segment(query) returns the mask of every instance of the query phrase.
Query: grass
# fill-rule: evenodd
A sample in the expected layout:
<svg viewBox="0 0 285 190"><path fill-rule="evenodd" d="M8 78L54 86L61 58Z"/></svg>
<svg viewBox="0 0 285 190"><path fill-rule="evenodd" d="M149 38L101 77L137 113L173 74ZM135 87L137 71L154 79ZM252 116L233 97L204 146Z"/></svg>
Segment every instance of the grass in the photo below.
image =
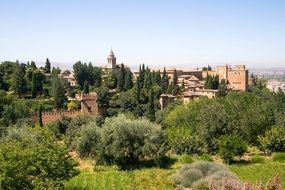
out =
<svg viewBox="0 0 285 190"><path fill-rule="evenodd" d="M155 167L143 168L125 171L116 169L116 167L108 166L104 166L103 169L95 172L92 170L93 166L89 161L82 160L79 166L84 166L89 165L89 167L80 167L81 173L77 176L71 179L66 185L66 189L78 190L80 189L109 190L147 190L174 190L175 186L171 182L170 176L185 163L184 156L175 156L175 163L166 169ZM271 178L277 174L280 176L282 187L285 188L285 162L275 162L270 158L265 158L263 163L242 162L228 166L241 180L251 182L261 181L265 183ZM187 161L190 160L187 155ZM193 159L194 163L197 159Z"/></svg>
<svg viewBox="0 0 285 190"><path fill-rule="evenodd" d="M243 165L239 164L230 165L229 167L233 172L237 174L237 175L241 180L246 181L252 182L261 181L265 184L269 179L278 174L280 176L281 182L283 189L285 186L285 163L280 163L269 161L265 161L264 163L260 164L247 164Z"/></svg>
<svg viewBox="0 0 285 190"><path fill-rule="evenodd" d="M106 171L94 172L86 171L82 171L80 175L75 177L69 181L66 185L66 189L71 189L75 190L79 189L110 190L123 190L127 189L146 190L146 189L153 190L158 190L163 189L167 190L176 189L171 183L168 177L173 171L169 170L153 168L149 169L141 169L129 171L117 171L111 168Z"/></svg>

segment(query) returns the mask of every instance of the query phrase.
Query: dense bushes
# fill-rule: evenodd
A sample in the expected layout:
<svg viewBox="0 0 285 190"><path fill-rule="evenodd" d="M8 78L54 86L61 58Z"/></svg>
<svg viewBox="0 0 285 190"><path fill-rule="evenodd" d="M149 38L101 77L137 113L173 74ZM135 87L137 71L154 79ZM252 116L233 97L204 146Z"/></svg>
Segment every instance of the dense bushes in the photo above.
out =
<svg viewBox="0 0 285 190"><path fill-rule="evenodd" d="M76 149L80 156L96 156L97 159L109 163L115 163L119 165L122 165L135 163L143 159L153 159L164 155L166 150L165 141L165 136L160 126L152 123L145 119L133 120L127 119L124 115L120 115L117 117L107 118L101 128L96 126L96 122L92 121L89 123L81 126L79 134L74 134L77 144Z"/></svg>
<svg viewBox="0 0 285 190"><path fill-rule="evenodd" d="M79 137L77 140L76 145L76 150L81 157L94 156L98 153L99 149L100 140L101 140L100 128L93 122L94 123L90 123L84 126L82 126Z"/></svg>
<svg viewBox="0 0 285 190"><path fill-rule="evenodd" d="M193 101L186 105L178 106L168 113L165 118L164 123L166 127L168 140L171 147L175 152L180 153L186 152L189 153L201 153L206 152L211 154L218 152L218 140L221 136L234 134L239 136L252 145L258 145L258 136L263 134L274 125L278 112L274 101L264 95L264 97L252 93L238 92L231 92L225 98L221 97L213 99L209 99L203 98L198 101ZM275 94L269 94L274 100ZM200 143L201 141L204 145Z"/></svg>
<svg viewBox="0 0 285 190"><path fill-rule="evenodd" d="M76 164L67 154L64 148L54 139L52 134L48 133L45 129L36 128L32 129L23 127L19 129L9 129L5 137L1 139L0 154L0 189L56 189L63 188L64 183L73 176L77 174L77 170L75 168Z"/></svg>
<svg viewBox="0 0 285 190"><path fill-rule="evenodd" d="M163 145L165 138L163 133L159 125L154 124L145 119L139 120L131 120L122 115L112 118L106 119L105 123L102 128L102 136L101 145L102 147L101 158L108 162L114 162L120 164L133 163L137 161L142 158L155 158L160 156L164 154L165 150Z"/></svg>
<svg viewBox="0 0 285 190"><path fill-rule="evenodd" d="M285 151L285 127L275 127L270 130L267 131L264 136L260 136L259 139L259 140L261 147L262 150L272 152L278 152Z"/></svg>
<svg viewBox="0 0 285 190"><path fill-rule="evenodd" d="M241 137L233 135L228 135L221 137L219 140L219 154L224 161L224 162L229 163L230 163L233 161L235 156L242 156L246 151L247 150L247 146L243 139Z"/></svg>

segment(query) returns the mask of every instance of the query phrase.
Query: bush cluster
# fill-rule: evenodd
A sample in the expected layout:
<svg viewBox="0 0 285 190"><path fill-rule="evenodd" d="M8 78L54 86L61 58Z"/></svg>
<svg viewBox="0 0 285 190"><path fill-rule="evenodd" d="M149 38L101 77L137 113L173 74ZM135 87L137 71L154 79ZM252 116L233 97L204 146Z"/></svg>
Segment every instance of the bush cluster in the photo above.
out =
<svg viewBox="0 0 285 190"><path fill-rule="evenodd" d="M164 155L166 151L165 141L166 141L165 135L160 126L152 123L145 119L134 120L128 119L123 115L119 115L119 116L106 119L102 127L98 127L94 121L93 121L80 127L80 132L75 136L78 136L76 143L76 149L80 156L94 156L98 159L107 163L115 163L122 166L129 164L133 164L145 159L154 159Z"/></svg>

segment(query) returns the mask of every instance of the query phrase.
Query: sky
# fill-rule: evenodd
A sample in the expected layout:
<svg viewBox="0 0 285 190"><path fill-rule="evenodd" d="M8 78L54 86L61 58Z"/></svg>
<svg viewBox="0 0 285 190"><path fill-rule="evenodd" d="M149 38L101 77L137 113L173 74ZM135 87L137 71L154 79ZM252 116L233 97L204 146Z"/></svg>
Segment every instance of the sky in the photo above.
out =
<svg viewBox="0 0 285 190"><path fill-rule="evenodd" d="M44 62L47 57L54 66L70 68L76 61L91 62L98 66L106 63L106 58L112 48L117 58L117 63L123 63L133 68L143 63L152 67L174 66L183 68L187 67L192 68L210 65L214 66L228 64L232 65L239 64L245 64L249 67L285 67L285 0L279 0L109 0L105 1L101 0L0 0L0 61L12 60Z"/></svg>

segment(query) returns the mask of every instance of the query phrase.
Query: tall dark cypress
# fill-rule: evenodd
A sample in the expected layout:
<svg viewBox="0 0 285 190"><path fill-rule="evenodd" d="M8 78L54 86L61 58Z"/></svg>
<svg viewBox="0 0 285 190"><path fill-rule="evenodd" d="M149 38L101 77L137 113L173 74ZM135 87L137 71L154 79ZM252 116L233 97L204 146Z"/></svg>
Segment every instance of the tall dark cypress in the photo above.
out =
<svg viewBox="0 0 285 190"><path fill-rule="evenodd" d="M124 89L127 90L129 90L133 87L132 74L130 70L129 69L126 73L125 80L125 85Z"/></svg>
<svg viewBox="0 0 285 190"><path fill-rule="evenodd" d="M162 87L163 93L167 93L167 91L169 84L169 80L168 76L166 72L166 68L164 66L164 69L162 79Z"/></svg>
<svg viewBox="0 0 285 190"><path fill-rule="evenodd" d="M124 91L125 83L125 71L124 64L121 64L119 76L118 83L118 88L120 91Z"/></svg>
<svg viewBox="0 0 285 190"><path fill-rule="evenodd" d="M141 90L139 77L137 78L136 87L136 98L138 103L140 103L140 100Z"/></svg>
<svg viewBox="0 0 285 190"><path fill-rule="evenodd" d="M149 98L148 113L148 117L150 121L154 121L155 119L155 112L154 97L153 90L154 89L150 88L149 94Z"/></svg>
<svg viewBox="0 0 285 190"><path fill-rule="evenodd" d="M36 86L35 77L35 73L33 72L32 76L32 80L31 89L32 97L35 98L37 94Z"/></svg>
<svg viewBox="0 0 285 190"><path fill-rule="evenodd" d="M45 68L45 72L49 74L50 72L51 74L51 64L48 58L46 59Z"/></svg>

